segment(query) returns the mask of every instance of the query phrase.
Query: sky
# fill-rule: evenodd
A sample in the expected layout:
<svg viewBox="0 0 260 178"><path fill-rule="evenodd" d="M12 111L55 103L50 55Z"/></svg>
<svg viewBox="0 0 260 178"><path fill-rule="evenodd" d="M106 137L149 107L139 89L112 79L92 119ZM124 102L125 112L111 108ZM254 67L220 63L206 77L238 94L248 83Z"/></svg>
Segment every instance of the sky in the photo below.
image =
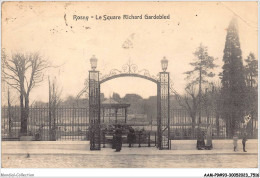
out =
<svg viewBox="0 0 260 178"><path fill-rule="evenodd" d="M192 69L189 64L194 58L193 53L201 43L208 47L209 55L217 58L216 63L218 67L214 71L217 75L221 70L227 27L233 17L237 18L239 30L239 35L243 59L252 51L257 57L258 21L257 12L258 14L257 2L4 2L2 6L2 46L6 51L9 57L16 52L28 53L33 52L38 52L54 66L60 66L56 68L49 68L45 73L45 81L31 91L30 101L48 101L48 88L47 79L49 75L51 79L55 78L62 93L63 100L70 96L76 96L84 87L84 82L88 77L88 72L91 68L89 60L94 54L98 60L97 70L103 75L109 74L110 70L115 69L121 70L123 65L129 62L138 65L138 70L147 69L151 75L157 75L161 70L160 60L165 56L169 61L168 69L174 89L181 94L184 93L184 89L187 82L183 73ZM101 90L107 98L114 92L119 93L122 98L127 93L136 93L145 98L156 95L156 84L143 79L126 77L111 80L101 85ZM141 20L96 20L95 17L106 15L113 16L132 15L143 15ZM170 15L170 19L144 19L145 14L151 15ZM73 20L73 15L82 16L94 16L87 20ZM121 46L129 39L133 42L132 48L126 49ZM2 102L7 95L2 91ZM218 77L214 77L214 81L219 81Z"/></svg>

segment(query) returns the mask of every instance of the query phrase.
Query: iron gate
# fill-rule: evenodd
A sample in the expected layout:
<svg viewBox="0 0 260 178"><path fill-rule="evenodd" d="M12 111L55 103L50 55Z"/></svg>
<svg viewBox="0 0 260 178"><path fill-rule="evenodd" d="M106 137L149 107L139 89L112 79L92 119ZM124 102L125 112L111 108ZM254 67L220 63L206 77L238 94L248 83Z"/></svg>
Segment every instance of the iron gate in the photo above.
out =
<svg viewBox="0 0 260 178"><path fill-rule="evenodd" d="M99 76L99 71L95 71L97 64L96 65L97 59L93 57L91 65L93 65L91 70L89 72L89 108L90 130L90 150L100 150L101 141L100 122L101 118L100 117L100 84L113 79L123 77L137 77L146 79L151 81L157 84L157 121L158 149L170 149L170 134L169 121L170 117L169 110L170 103L169 96L169 84L170 78L168 72L165 72L166 68L163 68L164 72L159 72L159 77L157 76L150 75L149 71L145 69L139 70L138 69L137 65L130 63L130 62L123 66L122 70L114 69L107 75L104 75L100 81Z"/></svg>

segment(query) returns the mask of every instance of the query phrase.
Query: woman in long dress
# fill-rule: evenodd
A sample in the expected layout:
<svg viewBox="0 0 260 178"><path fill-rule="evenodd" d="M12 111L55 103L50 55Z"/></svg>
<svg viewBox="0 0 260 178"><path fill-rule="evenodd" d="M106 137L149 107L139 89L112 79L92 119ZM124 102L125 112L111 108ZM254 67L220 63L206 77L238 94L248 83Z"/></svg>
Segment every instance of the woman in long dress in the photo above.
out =
<svg viewBox="0 0 260 178"><path fill-rule="evenodd" d="M212 141L212 129L211 125L209 125L207 130L206 139L206 143L205 148L209 150L211 150L213 148Z"/></svg>
<svg viewBox="0 0 260 178"><path fill-rule="evenodd" d="M115 146L116 152L120 152L120 151L122 147L122 132L121 127L118 127L115 132Z"/></svg>

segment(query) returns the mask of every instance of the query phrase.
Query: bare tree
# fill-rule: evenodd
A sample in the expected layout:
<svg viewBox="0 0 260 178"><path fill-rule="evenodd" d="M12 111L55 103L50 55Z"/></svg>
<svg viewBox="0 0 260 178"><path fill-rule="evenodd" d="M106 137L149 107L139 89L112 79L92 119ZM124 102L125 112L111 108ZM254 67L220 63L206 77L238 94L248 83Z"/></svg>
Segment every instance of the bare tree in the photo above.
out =
<svg viewBox="0 0 260 178"><path fill-rule="evenodd" d="M206 86L205 91L206 92L202 93L202 106L206 114L207 118L207 125L209 122L209 118L214 115L215 119L216 117L216 122L217 136L219 136L220 129L219 126L219 121L221 113L221 100L222 102L221 93L221 84L217 82L213 83L211 83Z"/></svg>
<svg viewBox="0 0 260 178"><path fill-rule="evenodd" d="M27 122L29 114L29 99L30 93L35 86L43 81L44 77L44 73L45 69L49 67L49 63L38 54L40 53L32 53L28 54L18 53L14 53L11 58L6 57L2 59L4 69L3 71L4 77L4 81L10 86L18 91L20 95L21 122L21 126L20 135L27 135Z"/></svg>
<svg viewBox="0 0 260 178"><path fill-rule="evenodd" d="M58 89L57 82L56 83L56 78L51 82L49 77L49 134L51 142L56 140L56 109L59 105L61 102L61 94L62 90Z"/></svg>
<svg viewBox="0 0 260 178"><path fill-rule="evenodd" d="M189 85L185 88L186 94L184 95L185 96L177 99L177 100L182 107L186 109L189 114L192 120L192 136L195 136L195 132L196 118L199 104L198 95L196 94L196 90L194 85Z"/></svg>
<svg viewBox="0 0 260 178"><path fill-rule="evenodd" d="M213 69L218 66L214 64L216 58L209 56L207 47L201 44L200 45L196 50L194 53L195 58L193 63L192 61L190 64L193 68L193 70L183 73L187 75L186 79L191 81L190 82L188 85L189 88L189 85L199 85L198 96L199 96L198 100L199 98L199 123L201 123L201 104L202 84L204 84L208 83L208 78L210 78L214 77Z"/></svg>
<svg viewBox="0 0 260 178"><path fill-rule="evenodd" d="M4 77L5 79L4 70L4 62L2 62L1 65L1 73L2 71L1 75L2 73L1 78L1 82L2 86L1 84L2 88L1 87L3 93L4 91L5 93L5 82ZM6 53L4 48L2 48L1 51L1 61L3 61L7 58Z"/></svg>

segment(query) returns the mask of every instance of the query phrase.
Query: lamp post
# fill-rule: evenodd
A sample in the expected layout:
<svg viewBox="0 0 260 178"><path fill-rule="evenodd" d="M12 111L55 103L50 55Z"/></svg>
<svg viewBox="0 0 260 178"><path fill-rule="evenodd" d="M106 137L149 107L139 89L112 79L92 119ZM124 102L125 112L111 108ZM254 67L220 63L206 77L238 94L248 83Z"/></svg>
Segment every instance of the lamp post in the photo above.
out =
<svg viewBox="0 0 260 178"><path fill-rule="evenodd" d="M161 60L161 65L163 72L166 72L168 65L168 59L167 61L166 57L162 57L164 58Z"/></svg>
<svg viewBox="0 0 260 178"><path fill-rule="evenodd" d="M96 59L95 55L93 55L90 60L91 68L94 72L97 67L97 57Z"/></svg>

